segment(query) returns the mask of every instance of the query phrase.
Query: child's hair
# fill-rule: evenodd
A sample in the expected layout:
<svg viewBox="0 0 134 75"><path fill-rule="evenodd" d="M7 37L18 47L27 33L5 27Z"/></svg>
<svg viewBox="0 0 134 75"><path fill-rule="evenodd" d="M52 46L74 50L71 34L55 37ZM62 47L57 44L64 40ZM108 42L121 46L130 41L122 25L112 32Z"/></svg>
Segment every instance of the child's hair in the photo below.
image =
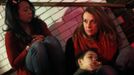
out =
<svg viewBox="0 0 134 75"><path fill-rule="evenodd" d="M82 51L78 54L76 56L76 62L79 67L77 60L78 62L78 59L82 59L88 51L92 51L96 53L98 55L97 49L95 48L89 48L87 49Z"/></svg>

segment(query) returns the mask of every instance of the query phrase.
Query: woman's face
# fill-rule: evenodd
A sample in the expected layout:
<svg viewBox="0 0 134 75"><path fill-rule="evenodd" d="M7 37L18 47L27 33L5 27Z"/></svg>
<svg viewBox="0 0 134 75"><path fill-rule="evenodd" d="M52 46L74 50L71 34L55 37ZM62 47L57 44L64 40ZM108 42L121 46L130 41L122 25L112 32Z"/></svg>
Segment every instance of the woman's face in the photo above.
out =
<svg viewBox="0 0 134 75"><path fill-rule="evenodd" d="M19 19L24 23L28 23L32 20L32 16L33 16L31 7L27 1L22 1L21 3L20 1L18 13L19 13Z"/></svg>
<svg viewBox="0 0 134 75"><path fill-rule="evenodd" d="M86 11L83 15L83 21L84 29L85 33L89 36L94 36L97 32L98 31L97 24L94 17L91 13L87 12Z"/></svg>

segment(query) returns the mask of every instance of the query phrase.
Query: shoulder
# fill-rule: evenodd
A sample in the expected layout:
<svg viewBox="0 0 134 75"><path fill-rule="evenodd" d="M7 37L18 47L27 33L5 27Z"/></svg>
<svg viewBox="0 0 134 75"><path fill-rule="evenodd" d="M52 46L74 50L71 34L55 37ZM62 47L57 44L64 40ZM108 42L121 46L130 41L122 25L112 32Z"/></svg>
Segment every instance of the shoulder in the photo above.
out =
<svg viewBox="0 0 134 75"><path fill-rule="evenodd" d="M68 38L66 43L73 43L73 40L71 36L70 38Z"/></svg>
<svg viewBox="0 0 134 75"><path fill-rule="evenodd" d="M69 53L74 54L74 49L72 37L70 38L66 41L65 50L65 54L71 54Z"/></svg>
<svg viewBox="0 0 134 75"><path fill-rule="evenodd" d="M40 25L46 25L46 23L44 21L37 17L33 18L33 20L31 22L31 24Z"/></svg>
<svg viewBox="0 0 134 75"><path fill-rule="evenodd" d="M72 48L73 46L73 41L71 36L68 40L67 38L66 44L66 48L69 48L67 47Z"/></svg>
<svg viewBox="0 0 134 75"><path fill-rule="evenodd" d="M79 69L73 74L76 75L89 75L91 74L87 71L80 69Z"/></svg>
<svg viewBox="0 0 134 75"><path fill-rule="evenodd" d="M14 36L14 35L11 31L7 31L5 34L5 39L8 38L8 39Z"/></svg>
<svg viewBox="0 0 134 75"><path fill-rule="evenodd" d="M42 25L46 24L45 25L47 24L42 20L38 18L35 18L37 22L41 24Z"/></svg>
<svg viewBox="0 0 134 75"><path fill-rule="evenodd" d="M6 43L8 41L17 41L18 43L18 38L14 35L16 34L10 31L7 31L5 34L5 39Z"/></svg>
<svg viewBox="0 0 134 75"><path fill-rule="evenodd" d="M18 42L18 39L16 38L14 33L10 31L9 31L5 33L5 44L8 44L15 41Z"/></svg>

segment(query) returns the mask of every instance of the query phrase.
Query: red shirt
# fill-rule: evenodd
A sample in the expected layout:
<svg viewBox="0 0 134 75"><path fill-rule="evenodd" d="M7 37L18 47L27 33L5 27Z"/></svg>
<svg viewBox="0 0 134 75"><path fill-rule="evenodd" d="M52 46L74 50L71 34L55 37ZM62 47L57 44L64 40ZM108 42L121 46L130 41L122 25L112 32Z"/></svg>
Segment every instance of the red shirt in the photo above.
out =
<svg viewBox="0 0 134 75"><path fill-rule="evenodd" d="M25 58L27 54L27 50L24 48L22 48L20 44L21 44L19 40L15 37L14 38L15 35L13 33L9 32L7 32L5 36L5 42L7 54L9 61L12 67L17 70L17 75L32 75L26 70L25 65Z"/></svg>
<svg viewBox="0 0 134 75"><path fill-rule="evenodd" d="M11 65L16 71L17 69L17 75L33 75L31 74L30 73L26 68L25 63L25 58L27 54L27 50L24 48L26 48L26 44L21 43L21 42L16 36L15 38L15 34L9 31L7 33L6 31L5 38L5 44L8 58ZM46 25L43 25L44 30L43 34L46 34L43 36L51 35L50 31L47 29Z"/></svg>

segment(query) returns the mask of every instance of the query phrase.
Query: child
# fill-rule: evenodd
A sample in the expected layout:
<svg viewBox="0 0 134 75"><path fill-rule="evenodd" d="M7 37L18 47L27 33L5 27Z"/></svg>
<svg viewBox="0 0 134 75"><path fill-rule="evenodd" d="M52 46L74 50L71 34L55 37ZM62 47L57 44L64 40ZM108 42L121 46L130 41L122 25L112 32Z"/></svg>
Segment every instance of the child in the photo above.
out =
<svg viewBox="0 0 134 75"><path fill-rule="evenodd" d="M98 57L96 52L92 49L88 49L90 50L85 50L85 51L78 54L77 57L77 63L79 67L79 69L73 74L76 75L87 75L92 74L101 66L101 62L98 61Z"/></svg>
<svg viewBox="0 0 134 75"><path fill-rule="evenodd" d="M110 66L106 65L102 65L100 61L98 60L99 58L98 57L100 56L98 56L95 48L91 48L87 50L83 50L85 51L79 53L76 57L77 59L77 63L79 67L79 69L73 74L76 75L118 75L116 73Z"/></svg>

